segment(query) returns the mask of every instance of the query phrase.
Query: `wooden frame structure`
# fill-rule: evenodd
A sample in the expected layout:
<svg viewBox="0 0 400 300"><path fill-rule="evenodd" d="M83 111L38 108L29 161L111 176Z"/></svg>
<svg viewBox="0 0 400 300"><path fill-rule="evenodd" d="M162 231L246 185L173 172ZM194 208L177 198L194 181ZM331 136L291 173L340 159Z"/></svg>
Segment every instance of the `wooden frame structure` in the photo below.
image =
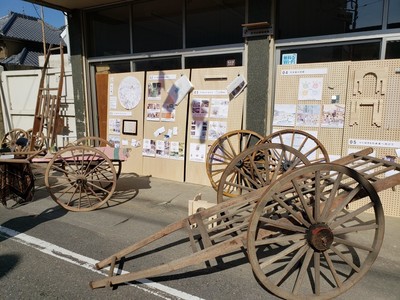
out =
<svg viewBox="0 0 400 300"><path fill-rule="evenodd" d="M198 212L169 226L154 234L114 254L96 264L97 269L110 268L108 277L90 282L90 287L95 288L105 287L164 274L212 260L241 249L245 249L254 273L261 285L278 296L287 299L330 299L344 293L365 275L378 255L383 240L384 230L384 216L378 193L400 183L400 165L395 163L368 156L373 150L368 148L356 153L348 155L331 163L308 164L289 171L268 185L220 203L215 206ZM160 240L168 241L159 250L177 245L168 238L177 231L190 243L193 253L163 264L136 271L122 273L115 270L119 262L123 263L126 270L128 262L145 256L147 262L154 261L148 257L158 252L154 249L149 250L150 245Z"/></svg>

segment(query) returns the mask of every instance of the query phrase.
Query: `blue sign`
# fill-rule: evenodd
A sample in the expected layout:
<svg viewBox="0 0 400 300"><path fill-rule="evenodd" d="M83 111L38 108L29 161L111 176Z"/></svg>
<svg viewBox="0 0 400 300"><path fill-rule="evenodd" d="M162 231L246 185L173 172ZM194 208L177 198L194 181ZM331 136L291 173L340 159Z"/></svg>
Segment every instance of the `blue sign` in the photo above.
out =
<svg viewBox="0 0 400 300"><path fill-rule="evenodd" d="M286 65L297 64L297 53L291 53L289 54L283 54L282 57L282 65Z"/></svg>

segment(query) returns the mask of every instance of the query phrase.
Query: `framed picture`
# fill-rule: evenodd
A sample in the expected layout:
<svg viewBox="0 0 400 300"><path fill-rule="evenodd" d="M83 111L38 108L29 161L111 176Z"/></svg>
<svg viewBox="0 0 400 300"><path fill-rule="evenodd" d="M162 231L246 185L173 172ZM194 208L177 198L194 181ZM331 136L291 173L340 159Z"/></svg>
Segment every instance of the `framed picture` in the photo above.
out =
<svg viewBox="0 0 400 300"><path fill-rule="evenodd" d="M137 135L137 120L123 120L122 129L122 133L128 135Z"/></svg>

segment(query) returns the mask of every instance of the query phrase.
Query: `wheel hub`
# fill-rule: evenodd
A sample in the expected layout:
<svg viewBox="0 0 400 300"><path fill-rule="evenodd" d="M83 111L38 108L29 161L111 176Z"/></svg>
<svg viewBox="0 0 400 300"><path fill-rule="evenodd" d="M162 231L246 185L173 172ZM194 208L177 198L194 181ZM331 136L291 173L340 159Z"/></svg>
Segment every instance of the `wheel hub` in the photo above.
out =
<svg viewBox="0 0 400 300"><path fill-rule="evenodd" d="M307 235L307 239L309 243L312 247L318 251L322 252L328 250L332 244L334 239L334 236L332 231L329 227L328 225L324 224L320 223L322 224L315 224L311 225L308 231Z"/></svg>
<svg viewBox="0 0 400 300"><path fill-rule="evenodd" d="M292 164L292 162L288 160L285 160L282 164L282 169L285 171L289 170L291 168Z"/></svg>
<svg viewBox="0 0 400 300"><path fill-rule="evenodd" d="M87 181L86 177L82 176L79 176L76 180L76 184L80 186L84 186L85 185Z"/></svg>

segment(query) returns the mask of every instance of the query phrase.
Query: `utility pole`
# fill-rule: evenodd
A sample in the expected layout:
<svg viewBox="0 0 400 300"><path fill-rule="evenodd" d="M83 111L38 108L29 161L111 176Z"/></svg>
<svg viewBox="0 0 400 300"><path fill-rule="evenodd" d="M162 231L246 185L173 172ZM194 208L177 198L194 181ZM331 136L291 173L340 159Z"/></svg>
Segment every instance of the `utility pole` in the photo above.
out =
<svg viewBox="0 0 400 300"><path fill-rule="evenodd" d="M42 33L43 49L44 55L46 58L46 45L45 30L44 15L43 6L41 6L41 19L42 29Z"/></svg>

